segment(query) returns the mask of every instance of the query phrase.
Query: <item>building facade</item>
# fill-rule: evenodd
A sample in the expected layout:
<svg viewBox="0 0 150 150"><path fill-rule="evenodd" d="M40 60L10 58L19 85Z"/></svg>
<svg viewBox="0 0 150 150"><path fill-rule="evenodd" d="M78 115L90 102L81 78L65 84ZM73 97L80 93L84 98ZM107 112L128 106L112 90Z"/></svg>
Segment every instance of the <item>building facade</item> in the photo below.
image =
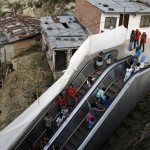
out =
<svg viewBox="0 0 150 150"><path fill-rule="evenodd" d="M76 0L76 10L75 15L76 17L82 25L86 27L90 33L94 34L102 32L104 32L113 28L123 25L128 29L127 39L129 39L131 31L137 29L139 29L141 32L146 31L148 38L150 38L150 6L140 2L133 0L135 1L123 0L111 0L107 1L101 0Z"/></svg>

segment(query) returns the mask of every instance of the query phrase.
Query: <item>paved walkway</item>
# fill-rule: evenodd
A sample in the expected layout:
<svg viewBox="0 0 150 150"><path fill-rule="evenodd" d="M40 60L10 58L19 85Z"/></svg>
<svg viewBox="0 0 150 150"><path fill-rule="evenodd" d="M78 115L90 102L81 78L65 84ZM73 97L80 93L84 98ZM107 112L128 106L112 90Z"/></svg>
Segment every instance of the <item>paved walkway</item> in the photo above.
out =
<svg viewBox="0 0 150 150"><path fill-rule="evenodd" d="M147 39L147 43L145 45L145 49L144 54L146 54L147 60L148 61L150 62L150 39ZM128 50L129 40L127 40L125 46L125 52L124 50L125 56L130 55L134 55L135 51L135 49L131 51Z"/></svg>

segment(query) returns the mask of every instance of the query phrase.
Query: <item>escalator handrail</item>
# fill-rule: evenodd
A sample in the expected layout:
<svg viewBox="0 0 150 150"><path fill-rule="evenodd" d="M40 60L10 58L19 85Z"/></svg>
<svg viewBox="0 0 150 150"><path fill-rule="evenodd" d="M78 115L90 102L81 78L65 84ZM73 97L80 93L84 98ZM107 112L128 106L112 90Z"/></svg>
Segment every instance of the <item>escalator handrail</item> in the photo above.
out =
<svg viewBox="0 0 150 150"><path fill-rule="evenodd" d="M48 143L44 148L44 150L47 150L48 148L54 141L57 137L62 131L71 119L80 108L88 97L89 97L95 88L99 85L100 81L104 80L103 79L115 66L120 65L121 62L122 64L122 60L124 63L124 60L128 58L128 60L131 56L131 58L134 56L130 55L128 56L123 58L116 62L112 64L104 70L102 74L101 75L93 85L88 92L89 93L85 93L87 94L85 95L77 106L76 109L75 108L72 112L62 125L55 134L49 141Z"/></svg>
<svg viewBox="0 0 150 150"><path fill-rule="evenodd" d="M146 70L150 69L150 65L149 65L145 67L140 69L140 70L134 73L125 83L123 87L119 90L119 94L117 95L112 103L109 108L105 112L101 118L93 128L85 139L82 143L78 149L78 150L82 150L85 146L95 133L99 127L107 117L117 103L120 99L124 93L125 93L129 86L129 82L133 82L134 80L138 75L139 74L143 73L143 71L148 71Z"/></svg>

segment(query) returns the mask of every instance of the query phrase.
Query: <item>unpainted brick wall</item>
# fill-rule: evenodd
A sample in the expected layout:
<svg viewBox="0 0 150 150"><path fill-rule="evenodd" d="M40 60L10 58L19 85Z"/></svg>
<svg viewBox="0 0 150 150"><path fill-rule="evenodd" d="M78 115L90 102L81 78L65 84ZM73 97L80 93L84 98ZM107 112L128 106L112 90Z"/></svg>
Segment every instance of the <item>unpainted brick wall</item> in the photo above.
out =
<svg viewBox="0 0 150 150"><path fill-rule="evenodd" d="M78 0L74 1L76 2L75 10L76 8L75 15L76 17L79 22L89 30L87 31L89 31L94 34L99 33L100 30L99 27L101 15L101 10L94 6L88 2L86 1L88 0Z"/></svg>

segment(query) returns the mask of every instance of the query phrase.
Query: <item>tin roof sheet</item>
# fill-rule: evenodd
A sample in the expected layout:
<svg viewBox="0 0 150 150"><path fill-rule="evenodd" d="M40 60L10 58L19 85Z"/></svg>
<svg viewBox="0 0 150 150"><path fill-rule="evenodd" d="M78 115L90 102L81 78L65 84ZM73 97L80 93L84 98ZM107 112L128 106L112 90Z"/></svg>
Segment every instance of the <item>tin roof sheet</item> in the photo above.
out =
<svg viewBox="0 0 150 150"><path fill-rule="evenodd" d="M150 11L150 7L149 7L144 4L136 2L131 2L123 0L106 0L108 1L104 0L87 0L87 1L101 10L106 13L123 13L125 9L126 14L127 13L149 13ZM109 6L106 6L107 5Z"/></svg>
<svg viewBox="0 0 150 150"><path fill-rule="evenodd" d="M52 48L62 48L77 47L81 45L83 43L87 36L85 32L82 28L80 24L77 23L74 17L75 16L56 16L54 17L44 17L40 18L41 23L41 27L44 33L48 36L48 40L51 45ZM82 37L84 38L81 38Z"/></svg>

